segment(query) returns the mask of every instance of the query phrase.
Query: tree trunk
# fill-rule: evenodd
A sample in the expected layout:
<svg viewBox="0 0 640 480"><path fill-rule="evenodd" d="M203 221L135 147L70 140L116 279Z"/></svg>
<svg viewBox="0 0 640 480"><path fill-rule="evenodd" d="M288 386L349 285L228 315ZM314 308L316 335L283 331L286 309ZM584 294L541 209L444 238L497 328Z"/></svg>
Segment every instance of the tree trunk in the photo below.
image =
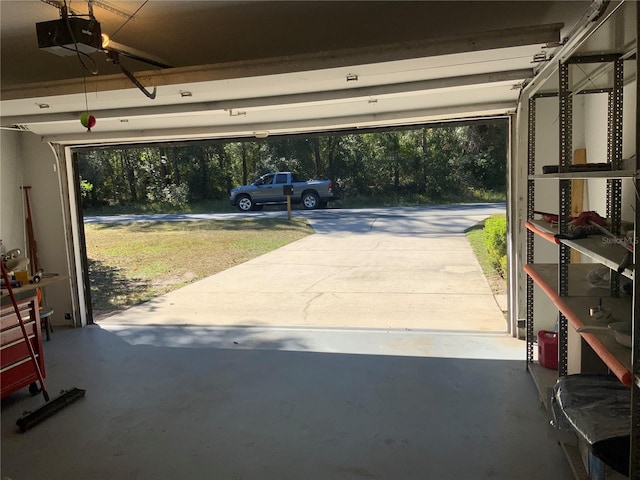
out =
<svg viewBox="0 0 640 480"><path fill-rule="evenodd" d="M422 172L421 185L422 189L426 189L428 181L428 163L427 140L426 136L427 132L427 129L423 127L421 136L422 158L422 164L423 168Z"/></svg>
<svg viewBox="0 0 640 480"><path fill-rule="evenodd" d="M137 193L135 171L131 160L130 155L128 150L121 150L121 158L123 169L129 188L130 196L130 200L134 203L138 202L138 197Z"/></svg>
<svg viewBox="0 0 640 480"><path fill-rule="evenodd" d="M171 176L169 168L169 161L167 155L166 148L162 147L159 151L160 169L160 174L162 181L163 186L169 186L171 183Z"/></svg>
<svg viewBox="0 0 640 480"><path fill-rule="evenodd" d="M179 185L181 182L181 177L179 165L179 156L176 151L175 148L171 148L168 153L171 159L171 163L173 167L173 181L175 185Z"/></svg>
<svg viewBox="0 0 640 480"><path fill-rule="evenodd" d="M338 143L339 142L338 137L334 136L330 136L327 138L328 144L328 162L327 173L330 179L335 179L335 174L334 170L335 162L335 155Z"/></svg>
<svg viewBox="0 0 640 480"><path fill-rule="evenodd" d="M241 145L242 170L243 179L242 180L242 184L247 186L248 182L248 174L247 157L247 153L246 142L242 142Z"/></svg>
<svg viewBox="0 0 640 480"><path fill-rule="evenodd" d="M322 174L322 164L320 151L319 138L315 136L312 140L314 149L315 160L316 172L316 177L320 177Z"/></svg>
<svg viewBox="0 0 640 480"><path fill-rule="evenodd" d="M210 169L209 166L211 159L211 152L209 147L205 147L201 149L201 155L199 156L200 168L200 182L199 188L200 194L202 199L209 199L211 196L209 185L209 173Z"/></svg>

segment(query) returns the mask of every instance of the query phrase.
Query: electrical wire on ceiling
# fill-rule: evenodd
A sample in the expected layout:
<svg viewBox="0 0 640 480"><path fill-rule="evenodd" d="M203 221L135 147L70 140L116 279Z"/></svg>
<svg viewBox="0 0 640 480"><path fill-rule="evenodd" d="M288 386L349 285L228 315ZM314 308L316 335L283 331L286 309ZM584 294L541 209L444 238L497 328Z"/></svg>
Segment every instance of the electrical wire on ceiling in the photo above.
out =
<svg viewBox="0 0 640 480"><path fill-rule="evenodd" d="M82 66L86 71L93 75L98 75L98 68L96 62L89 55L85 53L80 51L78 47L76 38L69 22L69 8L67 4L66 0L64 0L63 6L61 9L61 13L73 41L76 55ZM86 64L82 58L82 54L83 55L88 58L91 64L91 67ZM93 16L92 10L90 7L89 15L92 20L96 20Z"/></svg>
<svg viewBox="0 0 640 480"><path fill-rule="evenodd" d="M139 6L137 10L126 19L124 23L117 28L114 33L111 34L111 38L113 39L117 34L129 21L133 19L138 12L147 4L149 0L145 0L143 4Z"/></svg>

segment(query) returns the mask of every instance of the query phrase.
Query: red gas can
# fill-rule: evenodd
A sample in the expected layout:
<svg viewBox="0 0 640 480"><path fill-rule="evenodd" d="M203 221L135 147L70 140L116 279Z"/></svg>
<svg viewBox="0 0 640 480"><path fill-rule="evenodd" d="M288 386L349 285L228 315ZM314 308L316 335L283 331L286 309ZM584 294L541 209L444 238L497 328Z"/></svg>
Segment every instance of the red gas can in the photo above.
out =
<svg viewBox="0 0 640 480"><path fill-rule="evenodd" d="M542 330L538 332L538 359L540 364L547 368L557 370L558 366L558 336L557 332Z"/></svg>

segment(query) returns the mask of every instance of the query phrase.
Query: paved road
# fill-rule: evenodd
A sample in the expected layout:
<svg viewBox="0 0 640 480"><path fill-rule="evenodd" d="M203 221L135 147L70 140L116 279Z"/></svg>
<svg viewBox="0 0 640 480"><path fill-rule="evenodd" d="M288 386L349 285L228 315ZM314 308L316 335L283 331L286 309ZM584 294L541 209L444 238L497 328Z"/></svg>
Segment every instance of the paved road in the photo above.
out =
<svg viewBox="0 0 640 480"><path fill-rule="evenodd" d="M360 233L369 229L376 223L391 219L395 220L389 231L408 234L448 232L453 234L460 233L460 227L467 228L475 223L475 218L483 218L494 213L504 213L505 205L501 203L486 203L481 204L446 205L438 206L349 209L330 208L319 210L310 210L296 209L292 210L292 217L308 219L319 232L328 233L345 230ZM243 219L255 217L283 218L287 216L286 210L272 210L267 206L264 211L256 212L209 213L145 214L88 216L84 217L84 223L116 223L170 221L187 221ZM419 228L406 230L413 225ZM377 223L376 228L379 228L381 223ZM430 230L425 232L425 226Z"/></svg>
<svg viewBox="0 0 640 480"><path fill-rule="evenodd" d="M295 211L294 215L307 218L316 234L187 286L122 313L109 317L108 323L206 325L223 326L360 328L498 332L506 331L506 322L464 235L464 230L492 214L505 211L502 204L350 210ZM134 220L179 220L233 218L236 214L145 216ZM262 211L250 215L279 216L287 213ZM122 221L132 221L132 217L117 217ZM95 216L85 221L96 221Z"/></svg>

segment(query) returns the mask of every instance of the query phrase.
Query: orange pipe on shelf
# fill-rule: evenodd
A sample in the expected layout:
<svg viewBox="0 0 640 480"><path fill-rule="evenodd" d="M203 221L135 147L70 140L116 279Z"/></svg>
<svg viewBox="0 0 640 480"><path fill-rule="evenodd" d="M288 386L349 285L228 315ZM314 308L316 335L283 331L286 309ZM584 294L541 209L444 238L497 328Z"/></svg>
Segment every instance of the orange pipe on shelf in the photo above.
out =
<svg viewBox="0 0 640 480"><path fill-rule="evenodd" d="M625 386L630 387L632 386L632 374L600 341L597 336L591 333L580 333L582 337L586 340L596 353L604 362L608 366L611 371Z"/></svg>
<svg viewBox="0 0 640 480"><path fill-rule="evenodd" d="M542 238L554 244L559 245L560 243L559 239L554 236L556 235L546 232L542 231L533 224L526 220L525 225L526 228Z"/></svg>
<svg viewBox="0 0 640 480"><path fill-rule="evenodd" d="M586 340L596 353L623 384L629 387L632 385L632 377L631 373L626 366L619 361L601 342L597 336L591 333L579 333ZM533 269L530 265L526 264L524 270L544 292L551 300L558 309L567 319L572 326L577 329L585 326L584 322L570 309L558 294L557 291L547 284Z"/></svg>

